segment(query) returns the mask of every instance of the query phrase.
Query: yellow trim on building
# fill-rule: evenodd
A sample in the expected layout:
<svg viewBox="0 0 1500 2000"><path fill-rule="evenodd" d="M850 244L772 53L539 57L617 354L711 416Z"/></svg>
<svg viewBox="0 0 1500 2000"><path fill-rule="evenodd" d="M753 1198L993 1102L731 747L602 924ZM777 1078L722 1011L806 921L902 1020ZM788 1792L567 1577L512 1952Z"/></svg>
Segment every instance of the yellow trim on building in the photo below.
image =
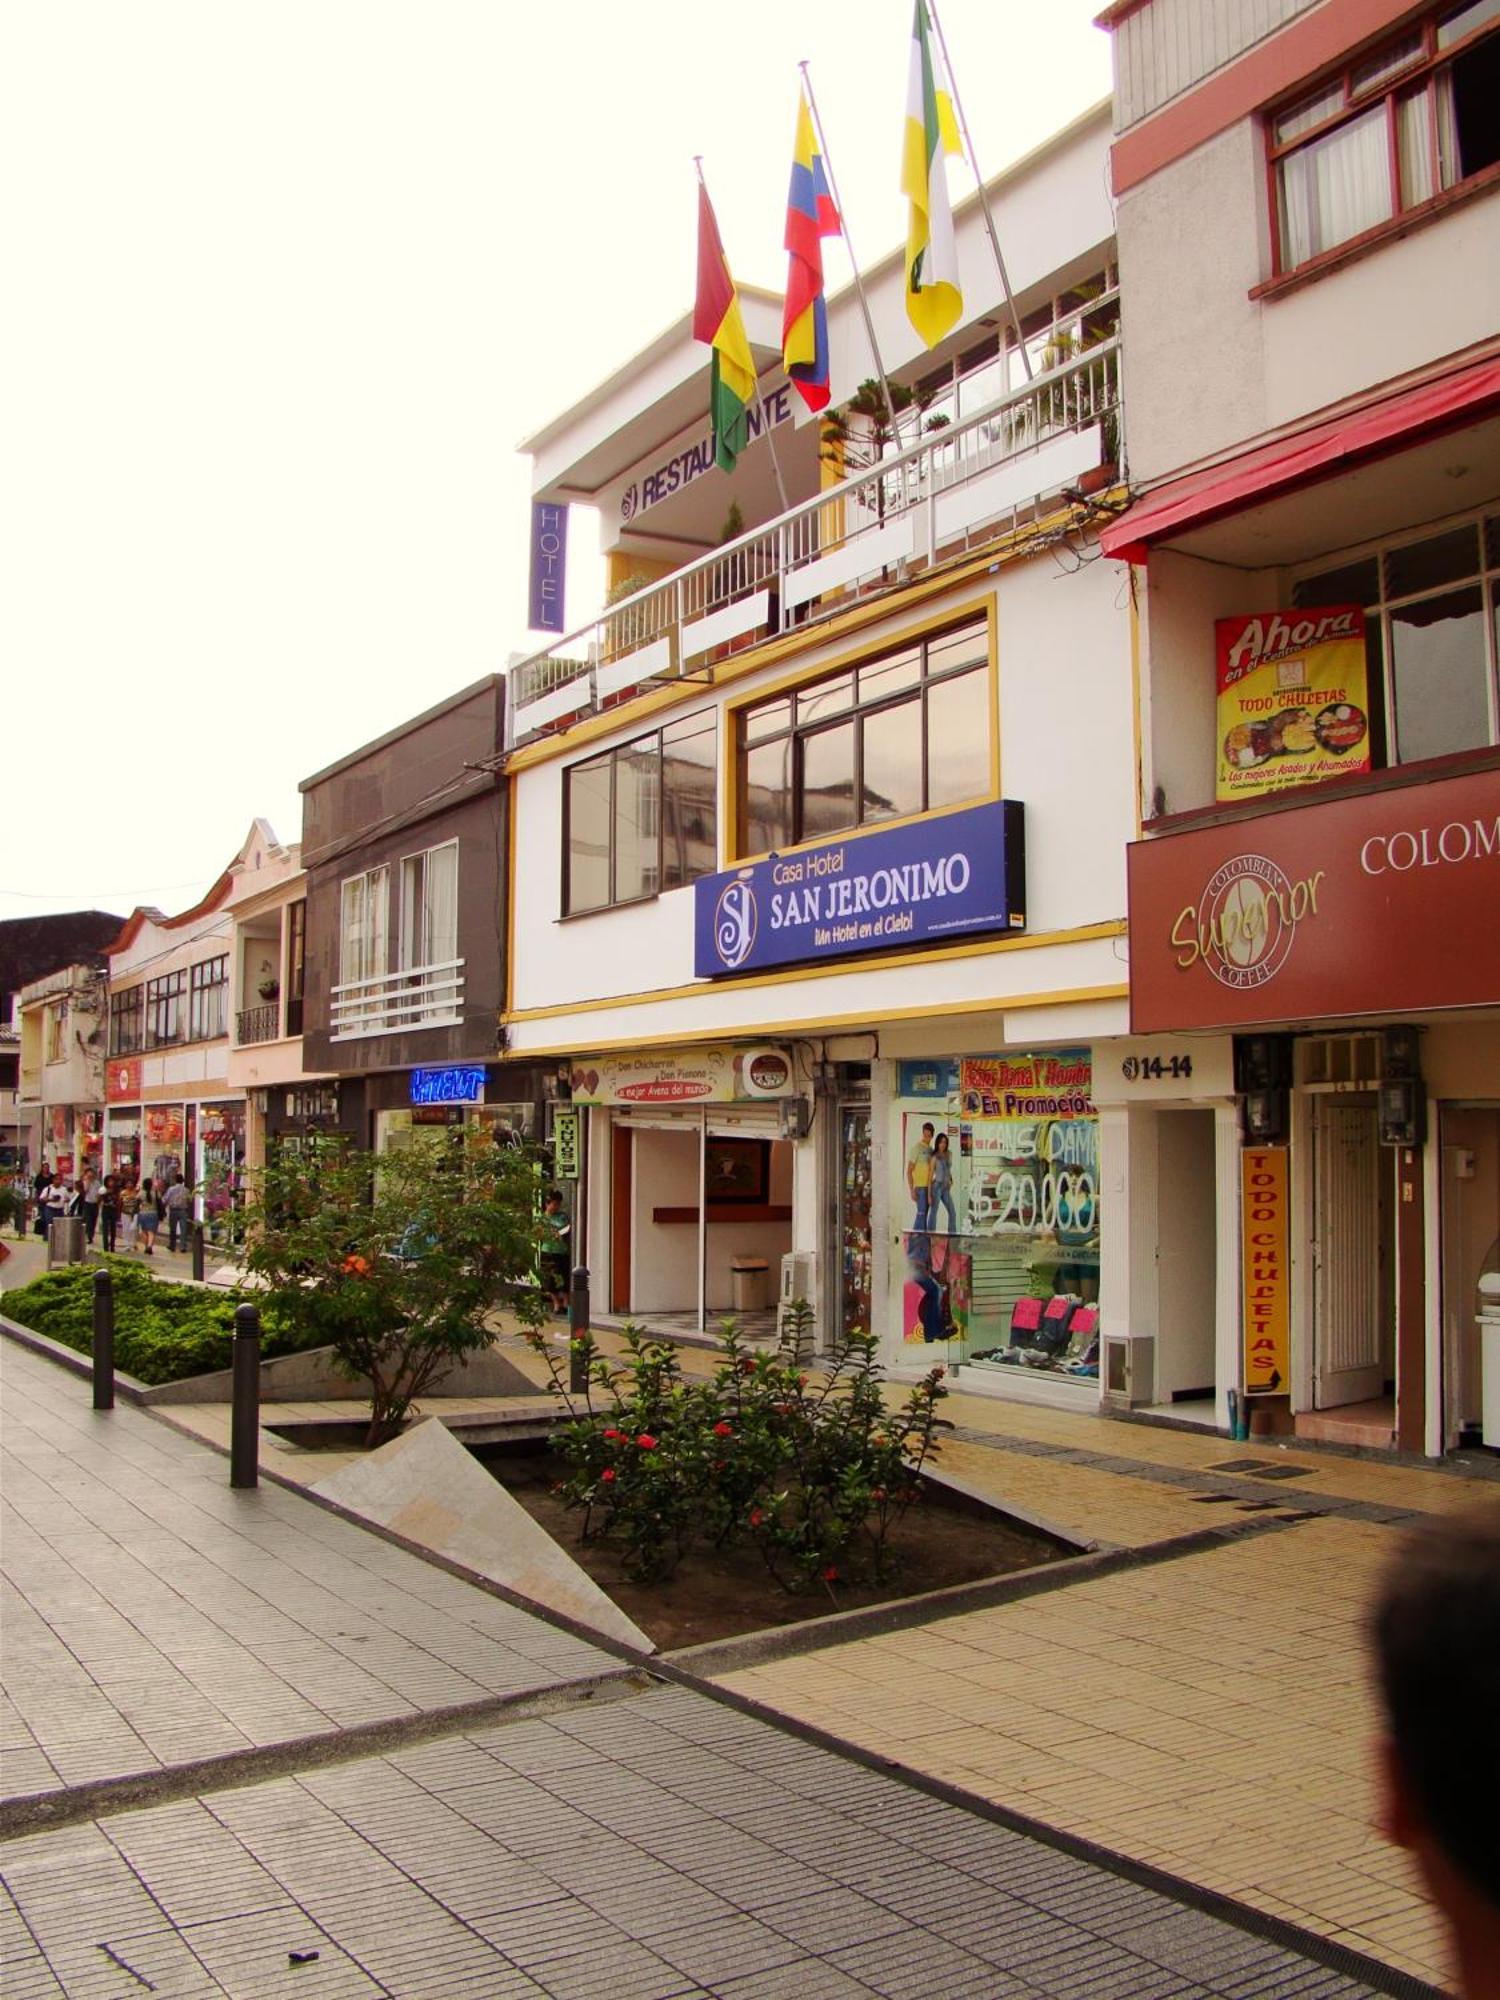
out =
<svg viewBox="0 0 1500 2000"><path fill-rule="evenodd" d="M1002 936L910 953L897 959L889 953L870 954L831 963L809 965L725 983L703 980L684 985L533 1008L507 1009L506 1023L534 1021L689 998L700 998L712 992L761 990L853 973L932 965L1011 952L1124 936L1128 925L1122 919L1047 933Z"/></svg>
<svg viewBox="0 0 1500 2000"><path fill-rule="evenodd" d="M573 1042L515 1051L501 1060L532 1061L577 1055L695 1044L777 1039L792 1035L837 1033L847 1029L877 1029L884 1023L917 1019L967 1015L980 1016L1043 1007L1127 998L1129 988L1124 984L1075 988L988 1000L929 1004L906 1008L873 1008L867 1011L774 1022L755 1027L726 1025L684 1032L672 1031L669 1042L661 1031L651 1035L608 1039L584 1044Z"/></svg>

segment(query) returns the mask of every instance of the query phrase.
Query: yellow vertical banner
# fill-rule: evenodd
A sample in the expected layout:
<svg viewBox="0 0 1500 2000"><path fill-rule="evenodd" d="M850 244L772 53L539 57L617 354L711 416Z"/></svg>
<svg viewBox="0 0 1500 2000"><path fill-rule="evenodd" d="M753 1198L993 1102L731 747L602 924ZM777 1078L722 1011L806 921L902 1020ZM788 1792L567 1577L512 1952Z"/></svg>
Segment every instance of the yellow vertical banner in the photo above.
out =
<svg viewBox="0 0 1500 2000"><path fill-rule="evenodd" d="M1247 1396L1290 1392L1290 1246L1288 1150L1284 1147L1269 1147L1241 1152L1244 1391Z"/></svg>

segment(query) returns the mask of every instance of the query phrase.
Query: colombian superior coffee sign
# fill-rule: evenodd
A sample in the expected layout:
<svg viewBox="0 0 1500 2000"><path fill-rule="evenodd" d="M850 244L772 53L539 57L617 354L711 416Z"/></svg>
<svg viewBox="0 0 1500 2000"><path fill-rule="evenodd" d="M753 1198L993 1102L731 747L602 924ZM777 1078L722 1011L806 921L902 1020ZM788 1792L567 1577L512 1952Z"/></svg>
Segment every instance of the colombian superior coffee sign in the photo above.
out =
<svg viewBox="0 0 1500 2000"><path fill-rule="evenodd" d="M1500 979L1500 768L1444 780L1394 783L1362 796L1277 804L1249 818L1134 843L1128 850L1132 1033L1136 1034L1493 1004Z"/></svg>
<svg viewBox="0 0 1500 2000"><path fill-rule="evenodd" d="M1357 606L1236 616L1216 622L1216 674L1219 748L1217 796L1220 801L1248 798L1371 767L1363 611Z"/></svg>

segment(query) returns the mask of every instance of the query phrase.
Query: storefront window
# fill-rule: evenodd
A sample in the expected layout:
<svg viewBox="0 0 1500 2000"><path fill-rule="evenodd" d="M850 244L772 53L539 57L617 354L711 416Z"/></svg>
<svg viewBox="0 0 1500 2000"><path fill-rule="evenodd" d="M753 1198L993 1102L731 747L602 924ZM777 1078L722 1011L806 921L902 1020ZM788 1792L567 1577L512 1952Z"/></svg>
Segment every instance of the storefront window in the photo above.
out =
<svg viewBox="0 0 1500 2000"><path fill-rule="evenodd" d="M901 1326L906 1344L948 1343L951 1359L1004 1371L1025 1369L1096 1386L1098 1373L1099 1196L1098 1122L1091 1095L1091 1058L1084 1048L900 1064L895 1202L901 1225Z"/></svg>

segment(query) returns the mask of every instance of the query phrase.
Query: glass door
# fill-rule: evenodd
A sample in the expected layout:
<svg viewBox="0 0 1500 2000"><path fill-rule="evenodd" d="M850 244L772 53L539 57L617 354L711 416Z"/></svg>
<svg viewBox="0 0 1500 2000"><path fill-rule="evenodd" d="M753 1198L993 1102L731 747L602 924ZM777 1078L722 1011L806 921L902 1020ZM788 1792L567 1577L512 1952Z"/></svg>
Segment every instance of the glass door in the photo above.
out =
<svg viewBox="0 0 1500 2000"><path fill-rule="evenodd" d="M855 1330L871 1331L871 1189L871 1116L869 1103L844 1103L840 1110L837 1237L840 1261L839 1315L838 1332L840 1339Z"/></svg>

